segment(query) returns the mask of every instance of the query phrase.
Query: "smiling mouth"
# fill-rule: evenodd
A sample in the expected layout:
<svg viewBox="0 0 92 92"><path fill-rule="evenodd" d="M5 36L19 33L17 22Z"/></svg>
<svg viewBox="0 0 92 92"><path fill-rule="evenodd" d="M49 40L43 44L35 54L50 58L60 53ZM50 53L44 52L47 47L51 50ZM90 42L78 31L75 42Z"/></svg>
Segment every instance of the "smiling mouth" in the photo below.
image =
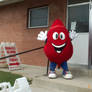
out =
<svg viewBox="0 0 92 92"><path fill-rule="evenodd" d="M54 50L58 53L61 53L64 48L65 48L66 44L67 43L65 43L61 45L56 45L52 43L52 46L56 49Z"/></svg>

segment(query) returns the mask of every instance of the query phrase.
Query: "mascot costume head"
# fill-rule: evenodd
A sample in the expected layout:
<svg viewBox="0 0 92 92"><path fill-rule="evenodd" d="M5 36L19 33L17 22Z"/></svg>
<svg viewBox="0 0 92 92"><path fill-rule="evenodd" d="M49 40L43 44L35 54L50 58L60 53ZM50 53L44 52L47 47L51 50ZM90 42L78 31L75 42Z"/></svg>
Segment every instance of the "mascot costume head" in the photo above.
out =
<svg viewBox="0 0 92 92"><path fill-rule="evenodd" d="M73 48L70 37L69 38L69 33L67 29L65 27L61 20L57 19L57 21L56 19L50 28L50 30L48 32L47 37L47 41L44 47L44 51L46 55L50 61L50 62L54 62L58 64L60 67L60 63L61 64L66 61L70 59L73 53Z"/></svg>

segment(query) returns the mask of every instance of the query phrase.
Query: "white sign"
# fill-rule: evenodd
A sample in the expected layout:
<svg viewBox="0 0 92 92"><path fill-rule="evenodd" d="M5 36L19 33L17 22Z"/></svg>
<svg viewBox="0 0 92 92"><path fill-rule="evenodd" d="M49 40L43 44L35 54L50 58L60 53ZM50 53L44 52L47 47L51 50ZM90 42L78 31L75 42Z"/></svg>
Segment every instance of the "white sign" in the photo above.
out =
<svg viewBox="0 0 92 92"><path fill-rule="evenodd" d="M76 30L76 21L72 22L71 23L71 30Z"/></svg>

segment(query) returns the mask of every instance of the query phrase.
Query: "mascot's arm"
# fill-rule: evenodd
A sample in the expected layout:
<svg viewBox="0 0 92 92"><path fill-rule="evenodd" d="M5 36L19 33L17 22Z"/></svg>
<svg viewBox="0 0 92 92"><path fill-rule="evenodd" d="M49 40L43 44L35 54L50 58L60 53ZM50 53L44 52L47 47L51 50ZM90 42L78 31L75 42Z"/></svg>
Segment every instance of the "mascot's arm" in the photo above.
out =
<svg viewBox="0 0 92 92"><path fill-rule="evenodd" d="M47 31L43 32L42 30L38 35L37 40L46 41L47 37Z"/></svg>
<svg viewBox="0 0 92 92"><path fill-rule="evenodd" d="M71 40L73 40L80 34L77 33L73 30L69 32L69 37L70 35Z"/></svg>

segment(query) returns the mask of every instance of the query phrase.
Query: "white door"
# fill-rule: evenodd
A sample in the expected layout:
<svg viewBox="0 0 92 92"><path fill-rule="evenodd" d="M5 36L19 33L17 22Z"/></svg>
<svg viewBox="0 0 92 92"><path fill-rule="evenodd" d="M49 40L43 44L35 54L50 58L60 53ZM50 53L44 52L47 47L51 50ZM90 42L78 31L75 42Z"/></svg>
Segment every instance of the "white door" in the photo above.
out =
<svg viewBox="0 0 92 92"><path fill-rule="evenodd" d="M88 44L89 36L88 38L89 34L89 3L77 3L79 4L74 4L68 5L68 28L70 31L71 27L71 22L72 22L76 21L77 25L76 26L76 32L79 33L79 36L75 39L72 41L74 49L74 52L72 57L69 61L69 63L73 64L88 65Z"/></svg>

